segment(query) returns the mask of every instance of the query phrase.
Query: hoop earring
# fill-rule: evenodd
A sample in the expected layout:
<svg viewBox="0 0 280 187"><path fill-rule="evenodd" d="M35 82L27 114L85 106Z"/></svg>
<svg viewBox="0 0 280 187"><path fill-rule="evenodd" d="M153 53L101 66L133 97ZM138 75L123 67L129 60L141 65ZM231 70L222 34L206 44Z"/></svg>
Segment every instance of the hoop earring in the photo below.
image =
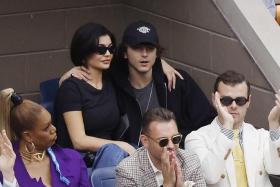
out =
<svg viewBox="0 0 280 187"><path fill-rule="evenodd" d="M25 146L25 148L26 152L30 154L34 152L36 147L35 146L33 142L29 142L31 145L32 149L31 152L28 148L26 143Z"/></svg>

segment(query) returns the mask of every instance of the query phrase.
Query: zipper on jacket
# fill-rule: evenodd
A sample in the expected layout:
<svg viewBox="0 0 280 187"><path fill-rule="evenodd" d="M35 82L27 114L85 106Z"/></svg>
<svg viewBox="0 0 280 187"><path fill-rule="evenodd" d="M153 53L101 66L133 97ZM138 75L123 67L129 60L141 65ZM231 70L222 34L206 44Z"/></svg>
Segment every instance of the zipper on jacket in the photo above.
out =
<svg viewBox="0 0 280 187"><path fill-rule="evenodd" d="M142 125L140 125L141 127L140 132L138 136L138 141L137 145L139 148L140 144L140 138L142 131ZM135 99L140 110L141 119L142 117L143 119L143 113L139 103L136 97Z"/></svg>
<svg viewBox="0 0 280 187"><path fill-rule="evenodd" d="M126 127L125 125L125 128L121 134L120 137L117 138L122 138L125 133L129 127L131 125L129 125L129 121L127 115L128 114L125 115L121 117L123 119L120 119L124 122L122 123L125 123ZM128 125L126 125L127 123Z"/></svg>
<svg viewBox="0 0 280 187"><path fill-rule="evenodd" d="M167 110L167 88L166 83L164 83L165 91L165 107Z"/></svg>

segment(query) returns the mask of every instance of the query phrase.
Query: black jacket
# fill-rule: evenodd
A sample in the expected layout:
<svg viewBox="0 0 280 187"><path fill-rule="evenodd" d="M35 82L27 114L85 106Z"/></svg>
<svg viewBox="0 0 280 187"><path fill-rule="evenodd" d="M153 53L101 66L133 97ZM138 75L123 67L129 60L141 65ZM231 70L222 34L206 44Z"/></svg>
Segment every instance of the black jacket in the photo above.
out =
<svg viewBox="0 0 280 187"><path fill-rule="evenodd" d="M216 112L202 91L190 76L184 71L178 70L184 78L184 81L178 78L176 81L176 88L170 92L167 87L167 80L163 72L161 63L158 57L153 67L153 79L157 94L160 106L168 109L175 114L179 132L182 133L184 138L190 132L210 123L216 115ZM124 60L113 63L111 70L112 79L116 86L118 91L117 91L120 107L123 115L129 124L125 134L125 140L134 144L139 144L139 137L141 129L142 116L140 107L137 101L132 87L128 79L128 70L127 61Z"/></svg>

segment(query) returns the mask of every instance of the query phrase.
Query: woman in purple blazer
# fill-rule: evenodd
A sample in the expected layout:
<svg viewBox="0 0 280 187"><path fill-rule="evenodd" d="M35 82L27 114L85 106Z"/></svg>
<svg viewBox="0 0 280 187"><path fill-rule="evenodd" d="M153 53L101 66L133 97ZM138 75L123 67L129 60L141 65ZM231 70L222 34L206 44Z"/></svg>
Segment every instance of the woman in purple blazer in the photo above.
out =
<svg viewBox="0 0 280 187"><path fill-rule="evenodd" d="M8 135L13 139L13 148L16 155L16 159L14 169L15 176L20 187L79 187L90 187L87 171L86 167L80 155L76 151L69 149L64 149L54 145L55 141L57 137L55 128L52 124L51 117L48 111L46 110L40 105L29 100L24 100L11 89L5 89L0 92L0 101L1 107L0 120L2 127L6 129Z"/></svg>

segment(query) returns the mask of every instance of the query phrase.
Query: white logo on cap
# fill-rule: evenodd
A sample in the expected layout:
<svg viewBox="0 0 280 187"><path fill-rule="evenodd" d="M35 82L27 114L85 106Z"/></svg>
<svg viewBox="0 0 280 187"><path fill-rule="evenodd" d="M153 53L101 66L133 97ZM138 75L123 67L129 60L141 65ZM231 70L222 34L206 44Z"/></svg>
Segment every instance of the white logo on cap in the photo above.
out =
<svg viewBox="0 0 280 187"><path fill-rule="evenodd" d="M151 29L145 26L141 26L143 27L138 27L137 30L142 33L144 34L149 33Z"/></svg>

